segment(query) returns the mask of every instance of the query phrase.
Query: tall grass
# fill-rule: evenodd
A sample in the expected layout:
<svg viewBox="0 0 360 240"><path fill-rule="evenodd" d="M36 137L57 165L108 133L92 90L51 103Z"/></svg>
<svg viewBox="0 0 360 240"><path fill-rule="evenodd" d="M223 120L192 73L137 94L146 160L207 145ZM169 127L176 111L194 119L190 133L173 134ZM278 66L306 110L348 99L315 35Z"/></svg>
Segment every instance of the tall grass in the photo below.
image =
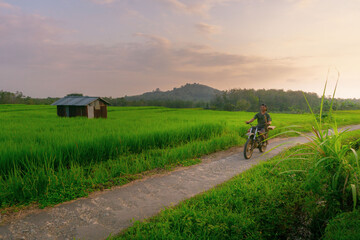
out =
<svg viewBox="0 0 360 240"><path fill-rule="evenodd" d="M129 107L123 108L109 107L108 119L60 118L56 116L56 108L48 106L0 105L0 174L0 205L5 206L41 201L43 205L56 203L84 195L96 189L124 183L131 180L133 176L144 171L180 164L189 164L197 162L192 159L208 153L227 148L231 146L243 144L246 131L248 127L242 122L252 117L255 113L237 112L208 111L196 109L171 109L156 107ZM300 116L292 114L272 114L274 124L278 126L297 123L303 123L303 132L311 129L311 115L305 114ZM341 124L359 122L360 116L350 112L339 114Z"/></svg>
<svg viewBox="0 0 360 240"><path fill-rule="evenodd" d="M254 239L258 240L273 239L321 239L321 235L317 234L318 230L310 223L315 220L324 221L330 220L324 214L321 218L313 219L315 213L326 207L323 202L319 200L318 195L311 193L305 187L308 175L308 169L318 160L313 158L313 154L303 154L300 159L292 161L282 161L295 156L304 152L303 146L297 146L281 153L268 161L259 164L228 181L212 189L180 203L176 206L167 208L154 217L140 221L136 221L134 225L125 230L119 235L108 239L236 239ZM346 143L348 137L358 139L360 135L360 130L353 133L347 133L343 136ZM345 221L337 233L340 237L344 231ZM349 237L349 232L346 238L338 239L357 239ZM325 238L334 240L339 238ZM292 171L295 167L296 171Z"/></svg>
<svg viewBox="0 0 360 240"><path fill-rule="evenodd" d="M177 206L164 209L157 216L141 221L136 221L134 225L125 230L119 235L111 239L252 239L256 240L273 239L298 239L289 237L291 233L296 232L296 226L301 227L301 206L303 206L303 193L295 190L299 188L301 184L299 180L304 177L304 173L293 175L284 175L279 173L294 166L303 168L303 162L285 162L273 170L274 164L289 153L284 154L267 162L263 162L252 168L236 176L232 179L210 190L182 202Z"/></svg>
<svg viewBox="0 0 360 240"><path fill-rule="evenodd" d="M53 107L40 106L36 108L25 106L4 105L0 107L0 120L2 127L0 137L0 206L8 206L35 201L39 202L43 205L52 204L82 196L96 189L124 183L132 179L132 175L158 168L164 168L172 165L196 163L192 159L202 155L242 143L243 138L224 121L220 119L215 120L197 116L196 111L174 110L163 108L109 108L109 119L94 119L74 118L70 119L57 117Z"/></svg>
<svg viewBox="0 0 360 240"><path fill-rule="evenodd" d="M54 204L80 197L85 196L90 192L99 189L107 188L113 185L121 185L139 177L137 174L159 168L166 168L179 165L189 165L200 162L196 158L215 151L226 149L229 145L236 144L243 144L245 140L234 135L219 136L206 140L193 141L183 145L175 147L162 149L156 149L145 151L140 154L132 154L96 163L92 163L86 166L82 166L76 163L72 163L67 167L60 166L58 169L54 169L53 161L49 159L46 165L38 166L34 164L29 166L25 175L20 171L13 171L5 178L0 177L0 198L4 206L8 206L17 203L24 203L33 200L37 200L41 206L46 206L50 204Z"/></svg>
<svg viewBox="0 0 360 240"><path fill-rule="evenodd" d="M351 189L351 192L353 196L353 206L355 210L356 204L357 194L359 190L359 183L357 175L359 168L358 155L351 145L344 145L342 139L347 130L340 132L337 126L336 120L333 120L332 115L332 107L338 82L337 80L330 105L329 116L330 121L327 123L323 123L322 118L323 103L327 82L326 81L322 98L319 118L318 122L315 118L316 127L313 128L314 136L309 138L313 140L306 146L313 150L314 154L317 154L319 157L313 168L313 172L309 176L310 179L316 179L319 172L324 172L329 175L328 187L322 191L333 196L333 198L342 198L341 204L346 205L347 196L346 191ZM348 155L353 155L355 161L351 161L351 156ZM310 106L309 104L310 111L313 112Z"/></svg>
<svg viewBox="0 0 360 240"><path fill-rule="evenodd" d="M358 175L360 171L358 154L354 148L360 140L358 139L351 143L343 141L347 135L347 130L340 131L338 127L336 119L334 116L332 108L339 78L339 74L331 100L330 108L326 114L327 118L323 119L324 113L324 100L328 79L326 80L322 97L319 115L315 114L307 100L305 94L304 96L312 115L314 122L312 129L313 135L307 135L299 133L309 139L309 143L304 145L296 153L283 160L291 160L308 159L311 163L306 170L306 179L304 186L308 193L314 196L316 200L311 203L313 211L310 214L311 224L311 228L315 236L319 237L322 235L328 220L336 216L339 212L348 211L352 209L355 210L359 199L359 179ZM285 173L292 173L299 170L288 171Z"/></svg>
<svg viewBox="0 0 360 240"><path fill-rule="evenodd" d="M19 144L14 143L14 141L7 141L1 146L0 165L0 175L6 175L15 169L25 171L32 166L36 166L47 165L50 159L55 170L61 165L67 167L74 163L85 166L90 163L94 163L102 161L122 155L141 153L147 150L169 148L195 141L206 140L221 135L224 131L225 126L218 123L206 123L192 126L164 129L166 130L145 131L137 134L127 133L120 135L113 133L93 137L85 136L81 139L71 138L64 136L58 138L52 143L55 139L51 135L43 136L41 139L35 138L35 142L31 142Z"/></svg>

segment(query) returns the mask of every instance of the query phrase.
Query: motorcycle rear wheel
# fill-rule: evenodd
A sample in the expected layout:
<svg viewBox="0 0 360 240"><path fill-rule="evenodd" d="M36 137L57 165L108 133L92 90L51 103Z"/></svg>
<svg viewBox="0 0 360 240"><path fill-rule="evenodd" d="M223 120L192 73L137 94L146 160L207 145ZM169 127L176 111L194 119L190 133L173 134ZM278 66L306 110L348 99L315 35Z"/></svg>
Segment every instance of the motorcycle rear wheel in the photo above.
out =
<svg viewBox="0 0 360 240"><path fill-rule="evenodd" d="M263 142L262 142L260 147L259 148L260 152L265 152L266 150L267 145L267 141Z"/></svg>

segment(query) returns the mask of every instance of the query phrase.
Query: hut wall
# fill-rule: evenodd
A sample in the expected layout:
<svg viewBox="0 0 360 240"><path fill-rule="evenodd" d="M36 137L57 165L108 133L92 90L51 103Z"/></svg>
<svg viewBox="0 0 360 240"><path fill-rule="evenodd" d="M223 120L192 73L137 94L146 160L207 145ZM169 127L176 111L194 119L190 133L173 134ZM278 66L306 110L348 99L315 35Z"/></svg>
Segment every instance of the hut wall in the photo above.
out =
<svg viewBox="0 0 360 240"><path fill-rule="evenodd" d="M64 106L57 106L57 115L61 117L66 117L66 107Z"/></svg>
<svg viewBox="0 0 360 240"><path fill-rule="evenodd" d="M98 100L98 101L95 102L95 118L107 118L107 105L103 102Z"/></svg>
<svg viewBox="0 0 360 240"><path fill-rule="evenodd" d="M101 117L103 118L107 118L107 107L104 103L104 106L101 106Z"/></svg>
<svg viewBox="0 0 360 240"><path fill-rule="evenodd" d="M69 117L86 116L87 118L87 108L83 106L57 106L57 115L63 117Z"/></svg>
<svg viewBox="0 0 360 240"><path fill-rule="evenodd" d="M87 107L85 106L78 106L80 107L76 107L76 116L83 116L87 117Z"/></svg>
<svg viewBox="0 0 360 240"><path fill-rule="evenodd" d="M87 112L88 114L87 115L89 119L94 118L94 108L93 103L92 103L88 105L87 108Z"/></svg>
<svg viewBox="0 0 360 240"><path fill-rule="evenodd" d="M94 117L97 118L101 118L101 102L98 100L94 102Z"/></svg>
<svg viewBox="0 0 360 240"><path fill-rule="evenodd" d="M76 107L75 110L76 111L75 115L81 117L87 117L87 109L86 105L85 107L83 106L79 106L81 107Z"/></svg>
<svg viewBox="0 0 360 240"><path fill-rule="evenodd" d="M69 106L69 117L74 117L78 116L76 115L77 111L77 107L75 106Z"/></svg>

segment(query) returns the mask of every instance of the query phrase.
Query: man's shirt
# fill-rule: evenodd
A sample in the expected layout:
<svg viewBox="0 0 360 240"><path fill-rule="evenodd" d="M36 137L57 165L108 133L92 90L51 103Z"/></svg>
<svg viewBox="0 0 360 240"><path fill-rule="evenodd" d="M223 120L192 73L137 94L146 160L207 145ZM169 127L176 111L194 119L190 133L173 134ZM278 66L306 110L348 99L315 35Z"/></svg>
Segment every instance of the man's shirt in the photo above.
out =
<svg viewBox="0 0 360 240"><path fill-rule="evenodd" d="M264 114L263 114L261 112L257 113L254 117L255 120L256 118L258 122L257 126L261 128L265 128L267 122L272 121L270 116L267 112Z"/></svg>

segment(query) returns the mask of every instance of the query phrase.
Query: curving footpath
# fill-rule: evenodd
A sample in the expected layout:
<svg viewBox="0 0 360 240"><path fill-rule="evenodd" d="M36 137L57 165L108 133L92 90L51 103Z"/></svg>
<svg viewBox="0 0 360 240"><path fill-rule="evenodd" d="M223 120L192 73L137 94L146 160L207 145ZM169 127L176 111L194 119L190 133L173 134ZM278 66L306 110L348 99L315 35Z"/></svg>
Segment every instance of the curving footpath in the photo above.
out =
<svg viewBox="0 0 360 240"><path fill-rule="evenodd" d="M132 225L132 221L147 218L156 214L165 207L177 204L181 201L194 196L230 179L234 176L250 168L260 162L269 159L288 147L307 142L306 137L295 137L286 139L274 139L269 142L268 150L280 144L281 146L263 156L255 150L252 159L244 160L242 148L234 148L204 157L202 163L190 167L180 168L169 173L156 175L105 191L92 194L88 197L61 204L54 207L22 214L22 217L16 218L0 225L0 239L62 239L105 239L111 234L113 235ZM360 129L360 124L348 128L355 130Z"/></svg>

